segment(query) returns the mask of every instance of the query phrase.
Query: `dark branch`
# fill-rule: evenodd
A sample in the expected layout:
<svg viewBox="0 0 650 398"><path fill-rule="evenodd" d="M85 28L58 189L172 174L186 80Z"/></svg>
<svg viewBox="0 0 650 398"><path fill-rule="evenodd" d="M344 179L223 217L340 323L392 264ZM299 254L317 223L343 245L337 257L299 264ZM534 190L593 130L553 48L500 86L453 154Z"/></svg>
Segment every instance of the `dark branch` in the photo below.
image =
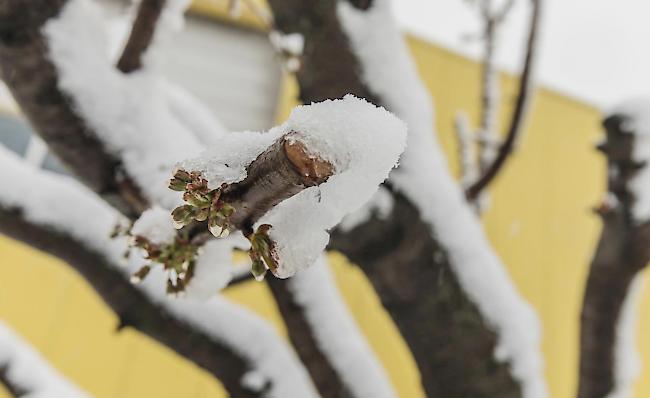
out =
<svg viewBox="0 0 650 398"><path fill-rule="evenodd" d="M139 290L125 279L123 275L102 255L86 247L80 242L60 231L30 223L17 211L0 207L0 232L10 237L26 243L35 248L55 256L65 261L77 271L94 289L119 318L120 325L131 327L165 345L209 372L221 381L232 397L254 397L258 395L245 389L241 384L242 377L251 367L240 355L229 347L177 319L163 308L154 304Z"/></svg>
<svg viewBox="0 0 650 398"><path fill-rule="evenodd" d="M614 349L617 336L616 332L623 304L629 292L630 285L635 276L645 267L650 259L650 222L638 224L633 220L631 209L637 199L629 188L629 181L647 164L640 164L632 158L635 142L635 135L624 130L626 118L620 115L616 115L605 120L604 125L607 131L607 141L598 148L606 155L608 163L608 185L609 195L617 198L606 200L597 210L602 218L603 225L599 242L590 267L584 298L581 319L579 398L594 398L606 396L614 388Z"/></svg>
<svg viewBox="0 0 650 398"><path fill-rule="evenodd" d="M120 160L108 152L104 145L97 137L87 124L74 110L71 99L59 89L57 71L48 57L47 45L41 32L44 24L48 19L57 16L66 2L62 0L32 0L24 1L0 0L0 68L2 79L8 86L21 109L37 132L42 137L49 147L80 180L121 212L133 217L146 208L146 203L138 187L126 173Z"/></svg>
<svg viewBox="0 0 650 398"><path fill-rule="evenodd" d="M525 116L532 88L531 85L533 65L536 52L536 43L538 34L541 3L544 0L531 0L533 7L531 16L530 27L527 44L527 49L522 74L520 78L518 95L516 100L514 112L512 116L506 138L501 145L497 154L492 164L490 164L480 178L471 186L467 189L466 194L468 200L475 200L483 189L488 186L497 175L514 149L518 134L520 133Z"/></svg>
<svg viewBox="0 0 650 398"><path fill-rule="evenodd" d="M165 4L165 0L141 0L137 15L132 27L130 35L120 58L117 64L117 68L124 73L130 73L142 67L142 58L152 41L154 36L156 26Z"/></svg>

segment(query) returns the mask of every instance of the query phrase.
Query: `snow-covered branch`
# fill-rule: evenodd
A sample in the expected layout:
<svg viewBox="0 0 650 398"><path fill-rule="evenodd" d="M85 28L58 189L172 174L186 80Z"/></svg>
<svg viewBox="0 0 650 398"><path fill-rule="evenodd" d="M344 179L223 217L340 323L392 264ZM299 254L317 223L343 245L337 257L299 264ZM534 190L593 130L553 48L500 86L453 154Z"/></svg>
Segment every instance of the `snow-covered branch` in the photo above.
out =
<svg viewBox="0 0 650 398"><path fill-rule="evenodd" d="M289 280L289 288L292 292L296 303L305 311L307 320L315 334L318 344L330 361L347 388L353 397L382 398L395 397L396 395L381 364L375 356L351 315L337 288L325 256L322 256L312 268L298 274L293 278Z"/></svg>
<svg viewBox="0 0 650 398"><path fill-rule="evenodd" d="M21 397L58 398L62 397L71 398L84 398L89 396L72 384L49 365L46 360L27 343L2 322L0 322L0 384L4 384L8 391L15 397Z"/></svg>
<svg viewBox="0 0 650 398"><path fill-rule="evenodd" d="M72 179L35 169L27 165L3 148L0 154L0 181L14 184L15 189L2 191L0 195L0 232L61 258L75 268L97 291L118 316L122 325L133 327L166 345L216 376L234 396L257 396L262 388L268 389L271 396L317 396L307 374L292 352L270 327L248 312L218 297L205 301L171 299L165 294L164 275L159 269L153 270L147 280L137 287L128 282L129 274L142 265L139 261L126 268L119 266L127 243L121 238L112 240L108 239L120 215ZM242 377L248 382L242 386Z"/></svg>
<svg viewBox="0 0 650 398"><path fill-rule="evenodd" d="M466 204L463 196L447 169L444 156L435 139L431 102L393 19L388 0L375 0L369 11L359 11L344 3L339 5L339 15L343 26L362 65L362 79L381 100L383 104L406 122L409 127L407 146L398 169L392 174L390 182L412 202L447 256L449 263L466 295L472 300L489 326L495 329L498 335L498 342L494 353L498 361L509 361L513 377L520 382L525 397L542 397L546 395L540 348L540 334L536 315L528 303L521 297L497 255L490 246L478 221Z"/></svg>
<svg viewBox="0 0 650 398"><path fill-rule="evenodd" d="M21 109L53 152L88 186L125 214L134 214L145 209L146 205L140 190L129 176L124 174L120 159L107 151L104 143L91 131L90 127L71 105L69 98L59 88L58 72L48 57L47 50L48 46L41 30L46 22L60 13L65 1L31 0L27 2L0 1L0 17L3 22L1 29L3 33L0 37L0 70L3 80L8 86ZM11 32L22 32L18 36ZM96 81L93 75L91 81Z"/></svg>
<svg viewBox="0 0 650 398"><path fill-rule="evenodd" d="M599 242L591 264L586 286L581 317L581 347L579 388L578 397L583 398L606 396L613 398L628 397L638 372L634 335L636 313L635 304L639 281L634 281L650 259L650 148L650 100L630 101L615 109L605 120L606 138L597 148L607 157L608 173L608 190L601 204L595 211L601 216L603 225Z"/></svg>

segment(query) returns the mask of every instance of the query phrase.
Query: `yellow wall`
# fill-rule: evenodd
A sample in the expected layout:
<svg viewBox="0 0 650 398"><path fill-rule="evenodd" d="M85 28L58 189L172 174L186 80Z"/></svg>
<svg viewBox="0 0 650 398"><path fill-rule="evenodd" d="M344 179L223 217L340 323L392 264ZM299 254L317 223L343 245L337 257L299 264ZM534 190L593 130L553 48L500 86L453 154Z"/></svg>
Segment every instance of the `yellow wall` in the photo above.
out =
<svg viewBox="0 0 650 398"><path fill-rule="evenodd" d="M596 203L603 188L604 173L602 161L590 147L600 134L598 110L552 92L539 90L520 149L492 188L492 204L484 219L490 239L505 262L518 286L539 312L544 328L544 352L547 362L547 373L553 397L570 398L575 388L578 315L585 273L598 231L598 222L588 209ZM0 317L11 325L49 359L55 367L96 397L157 397L222 397L221 386L207 374L164 348L131 330L115 334L116 318L75 274L58 261L0 236ZM335 254L333 259L337 282L362 329L385 366L401 397L420 397L417 371L395 328L383 311L363 275ZM462 109L477 117L479 70L476 64L416 39L409 39L410 43L425 81L435 98L439 134L453 170L457 170L452 120L456 111ZM224 293L230 298L256 311L274 323L282 335L287 335L265 285L251 282ZM515 90L512 79L505 76L502 81L503 102L510 103ZM650 396L650 372L645 372L638 385L637 397ZM650 329L650 316L642 316L640 334L647 336ZM642 340L643 357L650 364L650 343ZM650 295L645 294L641 314L647 314L650 307ZM510 109L504 109L503 120Z"/></svg>

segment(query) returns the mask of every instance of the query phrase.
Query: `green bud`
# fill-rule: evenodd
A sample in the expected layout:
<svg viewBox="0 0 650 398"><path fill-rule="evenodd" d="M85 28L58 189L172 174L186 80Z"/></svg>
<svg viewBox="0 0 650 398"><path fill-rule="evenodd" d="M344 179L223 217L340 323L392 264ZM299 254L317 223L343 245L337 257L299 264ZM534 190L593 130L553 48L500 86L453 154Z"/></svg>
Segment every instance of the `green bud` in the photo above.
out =
<svg viewBox="0 0 650 398"><path fill-rule="evenodd" d="M172 217L174 222L174 226L179 229L188 224L191 223L197 211L193 206L189 205L184 205L178 207L174 209L172 213Z"/></svg>
<svg viewBox="0 0 650 398"><path fill-rule="evenodd" d="M252 261L252 265L251 272L257 281L261 281L264 280L264 279L267 269L261 260L257 259Z"/></svg>

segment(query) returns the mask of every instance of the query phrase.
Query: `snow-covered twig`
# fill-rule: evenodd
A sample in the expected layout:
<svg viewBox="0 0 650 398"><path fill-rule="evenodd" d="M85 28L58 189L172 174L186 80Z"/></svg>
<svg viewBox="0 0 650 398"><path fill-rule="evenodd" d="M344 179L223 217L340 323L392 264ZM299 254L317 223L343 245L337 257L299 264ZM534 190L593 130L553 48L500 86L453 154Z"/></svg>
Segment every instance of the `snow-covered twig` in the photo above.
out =
<svg viewBox="0 0 650 398"><path fill-rule="evenodd" d="M476 200L481 192L497 175L514 149L519 135L522 129L525 118L529 105L533 89L533 73L537 44L537 39L540 22L542 0L531 0L532 4L531 19L529 25L529 29L526 53L522 72L519 83L519 88L513 114L510 119L510 123L504 140L499 146L498 151L493 160L489 162L484 169L480 178L466 190L466 195L469 200Z"/></svg>
<svg viewBox="0 0 650 398"><path fill-rule="evenodd" d="M162 271L154 270L149 278L136 288L128 282L129 274L139 267L141 263L132 264L127 268L119 266L126 246L124 239L109 240L109 236L120 215L77 182L67 177L37 170L27 165L5 149L0 149L0 180L5 184L11 183L15 189L0 191L0 231L59 257L70 264L88 280L112 309L116 312L123 325L133 327L168 346L209 371L222 381L231 394L237 396L258 396L261 388L267 388L270 396L281 397L293 396L310 397L317 395L305 371L291 350L276 334L272 328L247 311L219 297L204 301L172 299L165 294ZM250 388L250 380L256 380L254 392ZM242 378L246 375L247 386L242 386Z"/></svg>
<svg viewBox="0 0 650 398"><path fill-rule="evenodd" d="M0 321L0 384L4 384L10 393L17 398L23 396L28 397L51 398L82 398L89 396L72 384L49 365L45 359L26 342L18 336L6 325Z"/></svg>

